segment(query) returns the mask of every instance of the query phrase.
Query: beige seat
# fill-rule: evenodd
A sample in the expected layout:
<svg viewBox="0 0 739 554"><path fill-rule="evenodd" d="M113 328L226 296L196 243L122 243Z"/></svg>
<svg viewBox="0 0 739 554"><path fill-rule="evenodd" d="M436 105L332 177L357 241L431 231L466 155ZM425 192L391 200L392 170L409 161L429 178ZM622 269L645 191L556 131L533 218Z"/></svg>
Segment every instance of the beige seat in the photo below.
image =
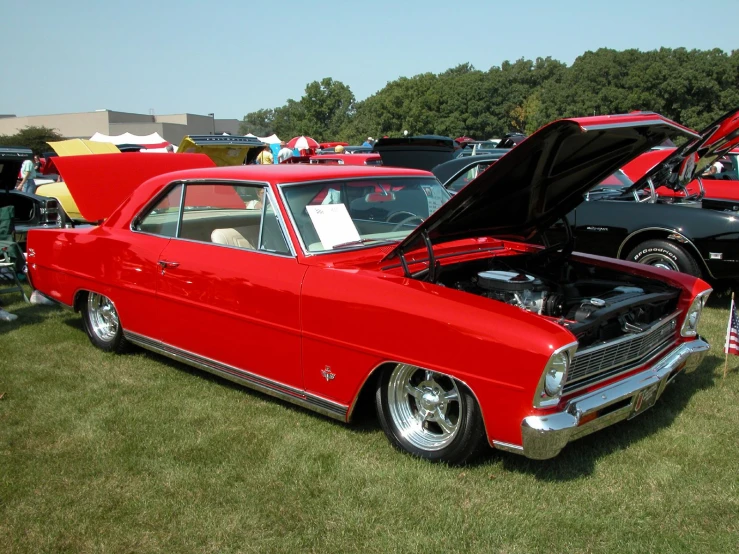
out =
<svg viewBox="0 0 739 554"><path fill-rule="evenodd" d="M223 228L219 229L215 229L211 234L211 241L214 243L254 250L254 248L250 242L239 232L233 228Z"/></svg>

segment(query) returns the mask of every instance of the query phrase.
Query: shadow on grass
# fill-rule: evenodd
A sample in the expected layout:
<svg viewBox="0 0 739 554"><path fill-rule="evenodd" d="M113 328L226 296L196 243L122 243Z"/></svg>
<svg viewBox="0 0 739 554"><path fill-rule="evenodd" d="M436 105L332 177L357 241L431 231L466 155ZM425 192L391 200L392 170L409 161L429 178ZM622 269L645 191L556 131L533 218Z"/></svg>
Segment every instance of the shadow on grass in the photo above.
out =
<svg viewBox="0 0 739 554"><path fill-rule="evenodd" d="M540 480L553 482L574 480L593 474L598 460L629 447L671 425L677 416L681 413L695 393L715 387L716 371L723 361L719 356L708 355L699 368L691 374L678 376L666 389L656 404L646 412L633 420L624 421L571 443L555 458L548 460L531 460L515 454L497 451L490 448L484 450L469 466L473 468L500 462L506 471L529 474ZM239 384L152 352L140 350L171 368L268 402L278 403L291 412L295 412L296 416L317 417L350 433L362 434L379 432L380 425L374 413L374 387L368 386L358 401L351 424L346 424L302 407Z"/></svg>
<svg viewBox="0 0 739 554"><path fill-rule="evenodd" d="M696 371L690 374L678 376L667 388L654 406L633 420L626 420L570 443L556 458L541 461L531 460L514 454L502 453L498 456L505 470L535 475L537 479L554 482L573 480L592 474L597 463L600 459L627 448L671 425L675 419L682 411L696 392L714 387L717 375L716 369L722 362L720 357L709 354Z"/></svg>
<svg viewBox="0 0 739 554"><path fill-rule="evenodd" d="M57 313L64 310L60 307L44 305L35 305L24 303L20 304L7 305L3 309L19 317L11 322L0 322L0 335L13 331L25 326L41 323L48 318L50 313Z"/></svg>

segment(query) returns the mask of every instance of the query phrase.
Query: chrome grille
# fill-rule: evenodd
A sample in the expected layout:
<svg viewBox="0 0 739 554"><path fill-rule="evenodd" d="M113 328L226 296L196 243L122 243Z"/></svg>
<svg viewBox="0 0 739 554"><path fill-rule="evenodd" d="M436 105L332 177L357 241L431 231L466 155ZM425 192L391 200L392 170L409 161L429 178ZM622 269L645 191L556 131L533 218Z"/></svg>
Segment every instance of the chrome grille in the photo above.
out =
<svg viewBox="0 0 739 554"><path fill-rule="evenodd" d="M674 342L676 325L679 311L656 323L650 328L640 333L627 336L608 343L584 349L576 353L568 375L565 392L588 385L594 382L628 370L639 365Z"/></svg>

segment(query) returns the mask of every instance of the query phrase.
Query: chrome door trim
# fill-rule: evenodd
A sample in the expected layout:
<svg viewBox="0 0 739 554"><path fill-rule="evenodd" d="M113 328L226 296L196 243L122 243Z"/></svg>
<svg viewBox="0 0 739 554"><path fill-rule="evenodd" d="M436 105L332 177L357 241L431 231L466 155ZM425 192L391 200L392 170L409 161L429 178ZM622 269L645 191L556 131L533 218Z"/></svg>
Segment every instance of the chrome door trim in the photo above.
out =
<svg viewBox="0 0 739 554"><path fill-rule="evenodd" d="M196 354L139 334L124 330L124 337L132 343L175 360L203 370L266 394L301 406L338 420L347 422L348 406L320 397L281 383Z"/></svg>

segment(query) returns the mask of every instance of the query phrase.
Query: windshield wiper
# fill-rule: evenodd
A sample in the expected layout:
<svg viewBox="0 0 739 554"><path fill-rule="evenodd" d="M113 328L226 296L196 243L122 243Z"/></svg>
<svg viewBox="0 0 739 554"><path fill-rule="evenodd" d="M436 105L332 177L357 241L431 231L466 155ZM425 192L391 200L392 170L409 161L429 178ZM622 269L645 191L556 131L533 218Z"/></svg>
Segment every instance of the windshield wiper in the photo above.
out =
<svg viewBox="0 0 739 554"><path fill-rule="evenodd" d="M388 239L366 238L359 239L337 244L331 247L332 249L336 249L349 247L354 246L361 245L372 242L376 243L395 242L399 242L398 240Z"/></svg>

